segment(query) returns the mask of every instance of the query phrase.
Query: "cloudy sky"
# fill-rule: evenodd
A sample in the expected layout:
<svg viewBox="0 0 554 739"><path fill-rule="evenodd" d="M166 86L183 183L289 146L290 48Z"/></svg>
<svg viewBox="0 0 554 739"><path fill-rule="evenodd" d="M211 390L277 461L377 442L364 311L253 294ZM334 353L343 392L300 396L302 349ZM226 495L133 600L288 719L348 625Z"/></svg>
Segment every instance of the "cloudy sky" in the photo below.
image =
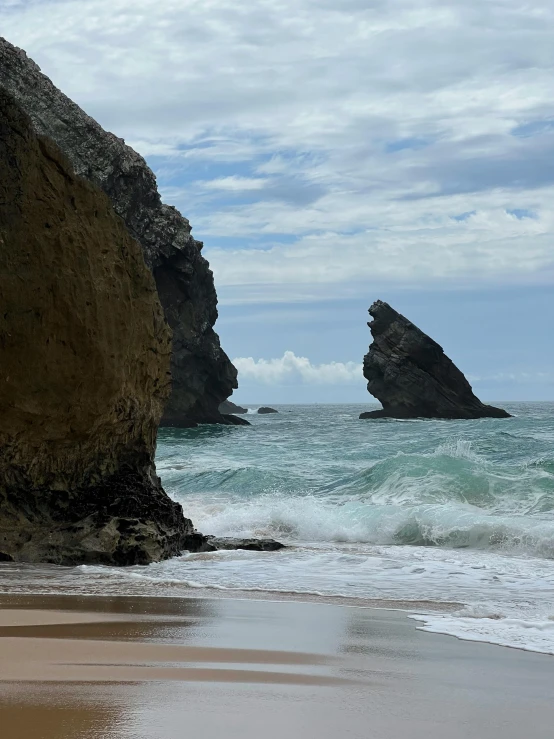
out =
<svg viewBox="0 0 554 739"><path fill-rule="evenodd" d="M385 299L435 338L468 376L485 400L554 399L553 297L554 109L554 4L547 0L248 0L1 0L0 34L29 53L54 82L96 119L143 154L157 174L163 197L188 216L214 270L221 305L218 329L225 349L240 368L238 402L367 401L360 363L370 341L366 310L375 298Z"/></svg>

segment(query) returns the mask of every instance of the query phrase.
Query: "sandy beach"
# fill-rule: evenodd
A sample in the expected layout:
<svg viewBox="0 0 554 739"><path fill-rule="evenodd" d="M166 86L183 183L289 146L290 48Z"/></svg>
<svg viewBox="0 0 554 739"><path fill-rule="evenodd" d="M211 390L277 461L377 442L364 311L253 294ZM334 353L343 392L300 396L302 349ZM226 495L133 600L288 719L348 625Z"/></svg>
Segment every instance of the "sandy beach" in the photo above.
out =
<svg viewBox="0 0 554 739"><path fill-rule="evenodd" d="M336 737L392 739L399 737L506 739L550 737L554 713L554 661L551 657L424 633L402 612L311 603L216 599L51 596L3 597L0 601L0 720L2 739L176 739L193 734L208 737Z"/></svg>

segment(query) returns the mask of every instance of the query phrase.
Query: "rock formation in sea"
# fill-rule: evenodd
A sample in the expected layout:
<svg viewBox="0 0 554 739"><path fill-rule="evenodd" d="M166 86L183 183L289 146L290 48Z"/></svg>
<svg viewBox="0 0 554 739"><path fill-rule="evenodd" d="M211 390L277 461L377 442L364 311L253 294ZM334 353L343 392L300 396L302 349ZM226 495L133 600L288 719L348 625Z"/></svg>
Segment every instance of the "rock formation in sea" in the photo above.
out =
<svg viewBox="0 0 554 739"><path fill-rule="evenodd" d="M223 414L229 414L242 415L248 413L248 408L244 408L240 406L235 404L228 399L219 405L219 411ZM256 413L261 414L267 414L278 413L278 411L272 408L263 406L257 409ZM240 421L242 419L236 419Z"/></svg>
<svg viewBox="0 0 554 739"><path fill-rule="evenodd" d="M375 301L368 311L374 320L368 323L373 338L373 342L364 358L363 373L368 382L368 391L380 401L383 409L362 413L359 418L437 418L448 419L505 418L511 416L505 410L484 404L475 396L469 383L463 374L444 353L442 347L384 301Z"/></svg>
<svg viewBox="0 0 554 739"><path fill-rule="evenodd" d="M140 245L132 238L101 189L74 174L70 163L49 139L36 135L29 118L10 94L0 88L0 461L0 559L60 563L143 564L204 546L205 541L162 488L153 463L157 428L170 388L171 335L164 318L152 274L146 267Z"/></svg>
<svg viewBox="0 0 554 739"><path fill-rule="evenodd" d="M224 414L235 414L240 415L248 413L248 409L238 405L227 399L220 404L219 409L220 413Z"/></svg>
<svg viewBox="0 0 554 739"><path fill-rule="evenodd" d="M190 223L175 208L162 203L157 188L155 176L142 157L115 135L106 131L77 105L56 88L24 52L0 37L0 84L12 94L31 119L36 132L51 138L70 161L75 173L98 185L108 196L116 212L124 221L130 234L141 244L145 261L153 274L166 319L173 332L171 362L172 388L161 425L193 426L199 423L242 423L236 416L220 414L218 407L237 386L237 372L222 348L213 327L217 318L217 300L212 272L201 252L202 243L192 237Z"/></svg>
<svg viewBox="0 0 554 739"><path fill-rule="evenodd" d="M212 546L215 550L233 550L268 551L277 551L286 547L282 543L272 539L243 538L221 537L207 536L207 543Z"/></svg>

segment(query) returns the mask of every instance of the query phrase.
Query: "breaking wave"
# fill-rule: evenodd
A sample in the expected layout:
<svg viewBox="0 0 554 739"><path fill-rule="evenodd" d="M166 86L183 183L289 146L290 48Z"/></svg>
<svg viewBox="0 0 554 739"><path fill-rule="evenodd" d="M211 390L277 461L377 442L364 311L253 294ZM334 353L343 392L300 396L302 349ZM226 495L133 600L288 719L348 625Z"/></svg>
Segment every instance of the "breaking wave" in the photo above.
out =
<svg viewBox="0 0 554 739"><path fill-rule="evenodd" d="M339 542L486 549L526 552L554 559L554 460L544 459L513 466L494 465L475 452L470 441L457 440L441 444L430 453L398 453L351 473L335 475L333 481L317 487L293 470L259 468L253 465L192 472L173 487L174 494L201 529L218 535L271 536L294 542ZM183 494L184 488L200 492Z"/></svg>
<svg viewBox="0 0 554 739"><path fill-rule="evenodd" d="M186 581L187 586L280 593L289 592L361 599L428 600L443 604L464 604L457 611L422 613L420 629L554 654L552 594L554 587L554 404L515 404L508 408L514 418L470 421L358 421L359 407L337 406L292 407L272 418L251 416L252 426L165 433L161 440L157 465L164 484L202 531L219 535L275 537L292 546L273 555L234 552L194 555L147 568L156 588L178 588ZM146 580L140 580L140 588L151 587Z"/></svg>

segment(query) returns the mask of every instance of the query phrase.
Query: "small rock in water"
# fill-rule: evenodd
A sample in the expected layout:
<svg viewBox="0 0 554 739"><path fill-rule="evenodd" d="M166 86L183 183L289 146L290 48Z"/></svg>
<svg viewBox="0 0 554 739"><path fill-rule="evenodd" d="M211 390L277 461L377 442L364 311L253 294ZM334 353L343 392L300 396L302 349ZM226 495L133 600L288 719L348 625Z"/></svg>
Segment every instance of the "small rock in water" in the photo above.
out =
<svg viewBox="0 0 554 739"><path fill-rule="evenodd" d="M265 414L278 413L278 411L272 408L268 407L260 407L257 412L259 414Z"/></svg>

